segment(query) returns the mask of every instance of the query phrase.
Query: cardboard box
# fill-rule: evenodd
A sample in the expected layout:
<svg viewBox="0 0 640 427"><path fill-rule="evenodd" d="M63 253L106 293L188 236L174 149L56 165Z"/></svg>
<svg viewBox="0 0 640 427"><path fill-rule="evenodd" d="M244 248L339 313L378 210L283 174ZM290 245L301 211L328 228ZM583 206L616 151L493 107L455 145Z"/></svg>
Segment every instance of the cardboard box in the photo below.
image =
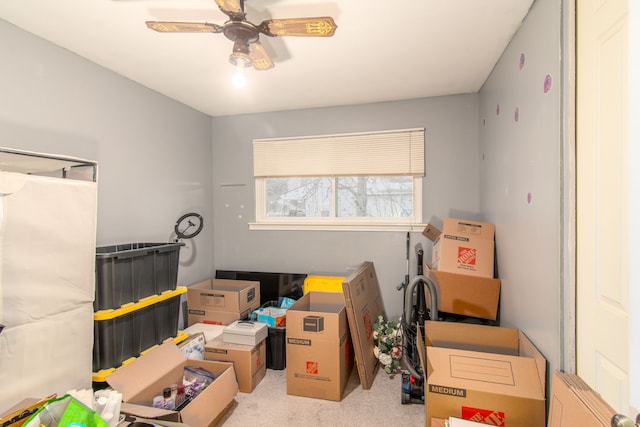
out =
<svg viewBox="0 0 640 427"><path fill-rule="evenodd" d="M585 427L609 427L616 411L608 404L578 376L555 371L552 378L548 427L580 426Z"/></svg>
<svg viewBox="0 0 640 427"><path fill-rule="evenodd" d="M240 392L249 393L253 391L266 374L266 341L264 340L257 345L251 346L224 342L221 336L205 344L205 360L212 360L229 362L233 363Z"/></svg>
<svg viewBox="0 0 640 427"><path fill-rule="evenodd" d="M317 292L309 292L287 310L286 347L287 394L337 401L341 401L353 364L353 352L343 295L339 293Z"/></svg>
<svg viewBox="0 0 640 427"><path fill-rule="evenodd" d="M501 284L500 279L486 278L426 269L425 270L427 277L432 280L437 290L439 306L439 311L449 313L485 319L496 320L498 316Z"/></svg>
<svg viewBox="0 0 640 427"><path fill-rule="evenodd" d="M266 339L268 334L267 325L268 324L255 321L248 320L236 321L223 328L223 342L255 346Z"/></svg>
<svg viewBox="0 0 640 427"><path fill-rule="evenodd" d="M453 218L445 218L442 232L438 234L439 230L430 224L423 230L423 234L433 242L432 258L431 263L433 269L442 271L469 275L490 278L494 278L494 259L495 249L494 240L495 228L493 224Z"/></svg>
<svg viewBox="0 0 640 427"><path fill-rule="evenodd" d="M237 320L244 319L248 319L251 312L251 309L244 312L229 312L212 309L192 308L187 309L188 316L187 321L189 327L199 323L203 324L218 325L227 325Z"/></svg>
<svg viewBox="0 0 640 427"><path fill-rule="evenodd" d="M427 352L420 351L423 365L423 372L426 372L425 393L426 426L431 426L431 419L455 417L499 426L518 427L544 427L546 419L545 394L546 360L525 335L517 329L463 323L427 321L425 325L426 349L422 344L421 334L418 334L418 348Z"/></svg>
<svg viewBox="0 0 640 427"><path fill-rule="evenodd" d="M172 340L167 342L151 350L116 370L106 378L107 383L124 396L120 412L140 417L183 422L192 427L207 427L224 414L237 393L238 389L233 363L204 360L188 360ZM154 396L161 395L164 388L173 383L179 384L183 382L183 375L185 366L196 366L206 369L215 375L216 379L181 410L175 411L155 408L151 407Z"/></svg>
<svg viewBox="0 0 640 427"><path fill-rule="evenodd" d="M368 261L362 264L350 275L343 281L343 290L350 330L353 342L356 363L361 384L364 390L370 389L378 369L378 361L373 352L375 345L373 334L373 324L381 313L386 320L386 315L378 281L373 263Z"/></svg>
<svg viewBox="0 0 640 427"><path fill-rule="evenodd" d="M260 306L260 282L256 281L250 281L223 279L212 279L203 281L189 286L187 292L187 304L190 309L200 309L242 313L248 311L250 312Z"/></svg>

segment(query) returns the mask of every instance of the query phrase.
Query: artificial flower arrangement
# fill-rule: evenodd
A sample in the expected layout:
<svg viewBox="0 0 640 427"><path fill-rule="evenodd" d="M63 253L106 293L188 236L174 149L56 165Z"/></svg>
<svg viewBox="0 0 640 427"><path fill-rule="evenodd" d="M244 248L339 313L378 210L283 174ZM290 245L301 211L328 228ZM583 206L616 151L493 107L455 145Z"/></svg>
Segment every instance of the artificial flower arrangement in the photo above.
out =
<svg viewBox="0 0 640 427"><path fill-rule="evenodd" d="M374 323L373 337L375 341L374 354L384 368L385 372L390 375L396 374L401 372L400 361L402 354L402 332L400 319L387 321L380 314Z"/></svg>

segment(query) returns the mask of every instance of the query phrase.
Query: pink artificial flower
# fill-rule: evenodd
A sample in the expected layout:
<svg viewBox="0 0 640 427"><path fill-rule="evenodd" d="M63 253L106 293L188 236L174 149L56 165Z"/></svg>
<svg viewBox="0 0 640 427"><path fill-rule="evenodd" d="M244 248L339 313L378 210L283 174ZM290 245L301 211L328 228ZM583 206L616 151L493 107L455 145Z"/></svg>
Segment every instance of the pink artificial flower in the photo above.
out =
<svg viewBox="0 0 640 427"><path fill-rule="evenodd" d="M394 347L391 352L391 355L393 359L400 359L402 354L401 349L398 347Z"/></svg>

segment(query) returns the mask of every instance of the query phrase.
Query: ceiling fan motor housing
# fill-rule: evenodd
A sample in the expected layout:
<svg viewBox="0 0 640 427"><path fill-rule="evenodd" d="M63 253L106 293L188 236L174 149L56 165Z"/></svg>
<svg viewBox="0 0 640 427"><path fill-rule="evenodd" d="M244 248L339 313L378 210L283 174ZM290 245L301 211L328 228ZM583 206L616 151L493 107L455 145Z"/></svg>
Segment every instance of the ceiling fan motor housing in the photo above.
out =
<svg viewBox="0 0 640 427"><path fill-rule="evenodd" d="M246 44L252 43L258 40L259 36L259 32L256 26L251 23L247 21L239 21L231 20L224 23L223 33L228 39L235 42L239 40L248 42Z"/></svg>

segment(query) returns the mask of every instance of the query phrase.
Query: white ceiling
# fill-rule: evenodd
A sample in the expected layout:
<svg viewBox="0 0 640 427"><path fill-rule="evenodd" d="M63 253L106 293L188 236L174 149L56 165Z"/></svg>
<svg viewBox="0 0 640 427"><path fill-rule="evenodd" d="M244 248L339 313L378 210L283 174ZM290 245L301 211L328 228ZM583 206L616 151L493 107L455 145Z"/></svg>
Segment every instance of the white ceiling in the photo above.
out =
<svg viewBox="0 0 640 427"><path fill-rule="evenodd" d="M230 84L233 68L228 61L233 43L221 34L199 33L159 33L146 28L146 20L210 22L221 25L229 18L218 9L214 0L1 0L0 18L145 86L212 116L367 103L474 92L479 90L535 0L246 0L247 19L255 24L270 18L332 16L338 27L332 38L289 37L273 38L263 36L259 39L275 63L275 68L267 71L248 70L248 86L240 91Z"/></svg>

